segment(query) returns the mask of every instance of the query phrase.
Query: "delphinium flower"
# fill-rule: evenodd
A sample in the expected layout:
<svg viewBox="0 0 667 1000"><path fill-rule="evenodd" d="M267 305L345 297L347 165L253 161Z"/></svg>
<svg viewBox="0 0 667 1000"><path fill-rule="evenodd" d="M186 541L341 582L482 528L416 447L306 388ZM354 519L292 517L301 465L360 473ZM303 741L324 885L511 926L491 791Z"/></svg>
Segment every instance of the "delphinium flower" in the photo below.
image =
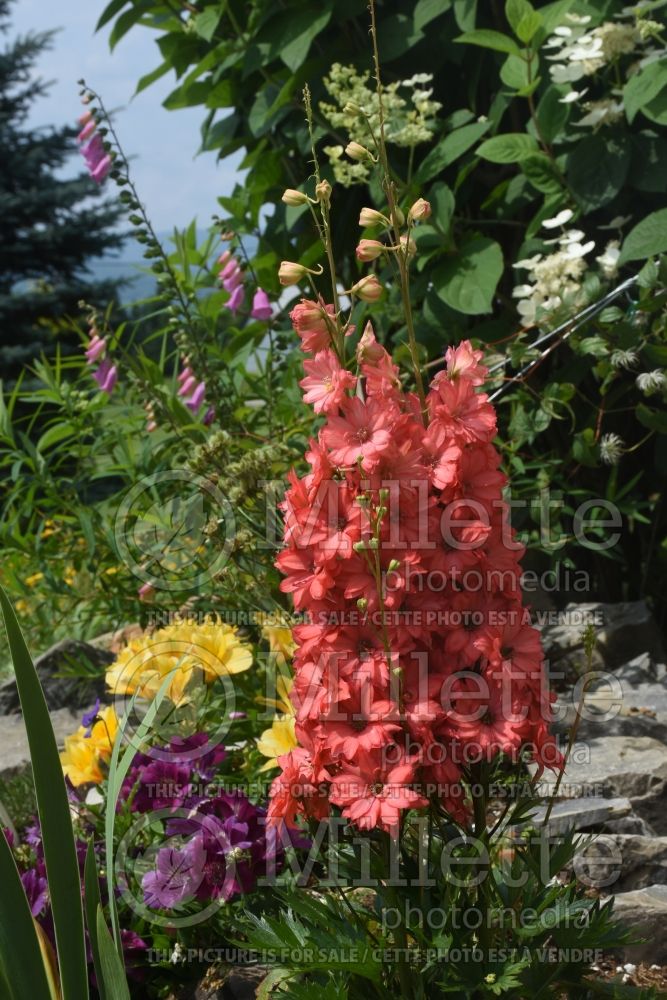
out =
<svg viewBox="0 0 667 1000"><path fill-rule="evenodd" d="M321 819L334 804L359 829L381 828L394 835L405 811L427 806L430 796L457 821L468 822L468 808L463 780L475 764L527 754L540 766L558 766L562 759L549 730L552 697L545 686L540 638L522 604L519 561L522 551L509 525L499 455L492 442L496 432L495 411L480 388L487 374L481 356L467 341L446 351L446 369L434 376L422 407L419 397L403 388L392 359L367 326L353 361L358 376L324 408L320 391L311 398L326 419L305 455L310 469L302 478L291 472L284 504L285 547L275 563L285 576L281 586L305 621L295 626L294 684L291 692L298 746L277 758L282 773L273 781L269 820L292 822L298 814ZM333 348L334 313L325 303L304 300L291 314L303 348L319 357ZM311 381L304 380L307 395L314 393Z"/></svg>
<svg viewBox="0 0 667 1000"><path fill-rule="evenodd" d="M78 124L82 127L77 137L80 149L91 177L97 184L101 184L110 172L112 165L112 159L106 148L101 135L96 131L97 123L92 111L87 109L79 119Z"/></svg>

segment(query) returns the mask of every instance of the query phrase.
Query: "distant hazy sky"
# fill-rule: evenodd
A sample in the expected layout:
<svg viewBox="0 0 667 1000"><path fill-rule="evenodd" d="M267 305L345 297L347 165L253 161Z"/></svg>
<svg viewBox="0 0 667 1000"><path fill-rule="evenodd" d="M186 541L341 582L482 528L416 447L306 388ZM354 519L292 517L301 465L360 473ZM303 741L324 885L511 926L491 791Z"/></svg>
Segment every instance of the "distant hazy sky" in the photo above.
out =
<svg viewBox="0 0 667 1000"><path fill-rule="evenodd" d="M160 104L176 83L171 73L132 99L137 80L161 61L153 32L143 28L133 28L119 43L112 54L108 49L108 26L95 35L95 24L106 4L105 0L16 0L11 7L12 35L29 31L59 28L51 51L44 54L38 68L40 77L54 81L49 96L35 103L32 121L34 125L72 123L81 112L76 81L82 77L102 95L106 106L117 111L115 122L127 154L133 157L133 174L143 200L157 229L168 230L174 225L182 226L196 216L204 228L218 209L217 196L229 193L233 187L238 156L218 164L213 153L195 156L200 141L199 126L203 118L202 109L165 110ZM70 170L81 166L73 159Z"/></svg>

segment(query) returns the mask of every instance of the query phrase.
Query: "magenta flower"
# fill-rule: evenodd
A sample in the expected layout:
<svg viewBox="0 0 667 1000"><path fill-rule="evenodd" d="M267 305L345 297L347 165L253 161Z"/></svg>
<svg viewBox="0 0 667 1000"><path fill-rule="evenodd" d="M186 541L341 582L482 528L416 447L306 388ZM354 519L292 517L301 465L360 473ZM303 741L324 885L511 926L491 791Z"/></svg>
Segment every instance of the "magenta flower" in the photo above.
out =
<svg viewBox="0 0 667 1000"><path fill-rule="evenodd" d="M226 305L230 312L235 315L243 302L244 294L243 286L239 284L233 291Z"/></svg>
<svg viewBox="0 0 667 1000"><path fill-rule="evenodd" d="M101 184L109 173L112 163L111 157L107 153L102 139L99 133L95 133L90 140L86 144L81 146L81 151L86 163L89 172L91 176L96 183Z"/></svg>
<svg viewBox="0 0 667 1000"><path fill-rule="evenodd" d="M264 321L271 319L272 315L272 308L267 293L259 287L254 294L251 312L251 318Z"/></svg>
<svg viewBox="0 0 667 1000"><path fill-rule="evenodd" d="M191 396L186 402L186 406L194 413L199 409L204 399L206 388L205 382L201 381L197 386Z"/></svg>
<svg viewBox="0 0 667 1000"><path fill-rule="evenodd" d="M106 340L95 333L90 340L85 355L88 364L91 365L103 354L106 348Z"/></svg>
<svg viewBox="0 0 667 1000"><path fill-rule="evenodd" d="M194 388L196 384L196 379L194 375L190 374L183 382L180 387L177 394L181 397L185 397L189 395Z"/></svg>
<svg viewBox="0 0 667 1000"><path fill-rule="evenodd" d="M105 356L92 376L98 384L101 391L111 395L116 384L118 374L116 366L112 364L109 358Z"/></svg>
<svg viewBox="0 0 667 1000"><path fill-rule="evenodd" d="M207 410L202 421L205 426L209 426L214 420L216 415L216 411L214 406L210 406Z"/></svg>

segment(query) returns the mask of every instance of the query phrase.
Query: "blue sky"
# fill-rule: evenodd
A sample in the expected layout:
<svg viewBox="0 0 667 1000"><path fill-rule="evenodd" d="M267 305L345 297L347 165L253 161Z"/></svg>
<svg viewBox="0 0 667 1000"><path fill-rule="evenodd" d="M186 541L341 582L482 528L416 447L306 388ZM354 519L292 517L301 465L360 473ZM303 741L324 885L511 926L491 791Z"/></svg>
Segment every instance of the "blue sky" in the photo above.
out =
<svg viewBox="0 0 667 1000"><path fill-rule="evenodd" d="M141 196L157 229L162 231L185 225L195 216L204 228L219 208L216 197L229 193L234 185L238 155L220 164L212 153L195 156L199 143L199 126L204 114L200 108L165 111L160 103L175 86L173 73L164 77L133 99L137 79L160 63L160 55L152 31L135 27L119 43L113 53L108 50L108 26L95 35L95 24L107 0L16 0L11 8L11 36L32 30L61 29L55 37L52 50L43 56L38 67L40 77L54 81L49 96L35 103L31 124L38 125L72 123L81 112L76 81L82 77L101 94L107 107L116 110L115 123L126 153L132 157L132 171ZM69 170L79 170L81 165L74 157Z"/></svg>

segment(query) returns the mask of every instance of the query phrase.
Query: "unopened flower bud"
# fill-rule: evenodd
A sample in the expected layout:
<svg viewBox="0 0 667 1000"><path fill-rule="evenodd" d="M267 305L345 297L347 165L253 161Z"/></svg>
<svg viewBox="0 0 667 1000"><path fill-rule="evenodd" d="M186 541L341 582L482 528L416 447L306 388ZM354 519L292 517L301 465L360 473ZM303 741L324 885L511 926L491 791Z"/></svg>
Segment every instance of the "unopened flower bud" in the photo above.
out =
<svg viewBox="0 0 667 1000"><path fill-rule="evenodd" d="M370 151L360 144L352 140L345 148L345 153L352 159L356 161L375 161Z"/></svg>
<svg viewBox="0 0 667 1000"><path fill-rule="evenodd" d="M290 206L300 206L308 203L308 196L304 193L295 189L286 189L282 196L282 202Z"/></svg>
<svg viewBox="0 0 667 1000"><path fill-rule="evenodd" d="M366 610L368 606L368 603L367 599L362 597L357 600L357 606L358 610L362 611L362 612Z"/></svg>
<svg viewBox="0 0 667 1000"><path fill-rule="evenodd" d="M390 493L389 488L383 487L378 490L378 495L381 502L384 503L389 499Z"/></svg>
<svg viewBox="0 0 667 1000"><path fill-rule="evenodd" d="M381 242L374 240L362 239L359 243L356 249L356 255L359 260L366 262L377 259L381 255L385 248Z"/></svg>
<svg viewBox="0 0 667 1000"><path fill-rule="evenodd" d="M417 247L415 241L411 237L409 238L405 235L400 238L401 249L405 252L410 256L414 256L417 251Z"/></svg>
<svg viewBox="0 0 667 1000"><path fill-rule="evenodd" d="M400 564L399 560L395 559L390 560L388 567L388 572L396 572L400 568Z"/></svg>
<svg viewBox="0 0 667 1000"><path fill-rule="evenodd" d="M379 225L383 225L388 226L390 223L388 218L380 212L371 208L365 207L361 209L359 220L359 225L364 228Z"/></svg>
<svg viewBox="0 0 667 1000"><path fill-rule="evenodd" d="M411 222L424 220L430 217L431 213L431 206L429 202L422 198L418 198L413 204L409 210L408 215L408 220Z"/></svg>
<svg viewBox="0 0 667 1000"><path fill-rule="evenodd" d="M282 261L279 268L279 281L282 286L289 286L297 284L307 275L308 269L299 263L287 261Z"/></svg>
<svg viewBox="0 0 667 1000"><path fill-rule="evenodd" d="M363 109L356 103L352 101L348 101L344 106L343 110L345 114L353 115L363 115L364 113Z"/></svg>
<svg viewBox="0 0 667 1000"><path fill-rule="evenodd" d="M330 204L332 189L331 185L326 179L319 182L316 186L316 200L327 205Z"/></svg>
<svg viewBox="0 0 667 1000"><path fill-rule="evenodd" d="M358 553L365 551L366 547L366 542L362 540L353 544L353 550Z"/></svg>
<svg viewBox="0 0 667 1000"><path fill-rule="evenodd" d="M377 302L383 293L383 287L374 274L361 278L351 289L351 293L355 295L364 302Z"/></svg>

